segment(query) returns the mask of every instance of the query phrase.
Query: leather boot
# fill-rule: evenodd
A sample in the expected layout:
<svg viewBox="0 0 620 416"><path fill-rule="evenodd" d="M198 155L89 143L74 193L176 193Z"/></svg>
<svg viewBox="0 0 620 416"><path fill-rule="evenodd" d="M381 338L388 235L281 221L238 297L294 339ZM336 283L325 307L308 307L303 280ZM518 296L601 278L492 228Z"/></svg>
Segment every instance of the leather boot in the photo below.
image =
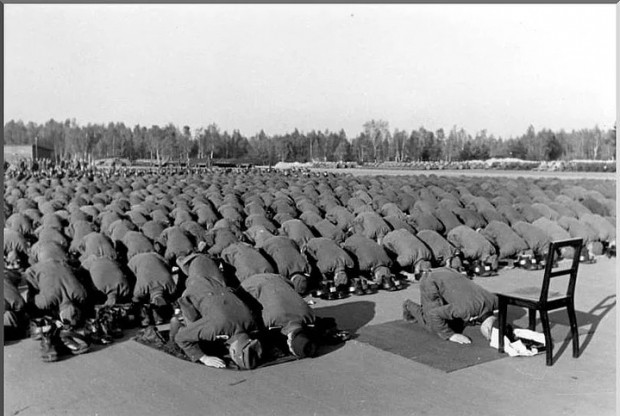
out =
<svg viewBox="0 0 620 416"><path fill-rule="evenodd" d="M87 352L91 349L88 343L85 339L75 332L67 329L62 329L60 332L60 340L62 344L71 354L76 355L82 354Z"/></svg>
<svg viewBox="0 0 620 416"><path fill-rule="evenodd" d="M40 339L41 359L45 362L53 362L58 360L59 355L56 346L58 339L56 332L56 330L50 330L41 333Z"/></svg>

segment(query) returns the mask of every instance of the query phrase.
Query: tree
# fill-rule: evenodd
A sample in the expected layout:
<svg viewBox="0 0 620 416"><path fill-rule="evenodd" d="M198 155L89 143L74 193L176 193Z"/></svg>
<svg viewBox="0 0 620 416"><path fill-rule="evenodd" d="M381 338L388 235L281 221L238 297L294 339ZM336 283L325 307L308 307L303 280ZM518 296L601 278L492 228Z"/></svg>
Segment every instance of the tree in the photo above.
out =
<svg viewBox="0 0 620 416"><path fill-rule="evenodd" d="M377 161L379 156L378 151L381 146L385 140L389 138L389 125L387 121L381 120L374 120L374 119L367 122L363 124L364 134L372 146L373 151L372 156L375 161Z"/></svg>
<svg viewBox="0 0 620 416"><path fill-rule="evenodd" d="M64 125L51 119L41 128L38 144L42 146L54 149L54 159L59 160L63 153L65 148Z"/></svg>
<svg viewBox="0 0 620 416"><path fill-rule="evenodd" d="M340 140L340 141L334 152L336 162L337 161L344 161L348 159L348 155L350 151L350 146L347 140Z"/></svg>
<svg viewBox="0 0 620 416"><path fill-rule="evenodd" d="M262 128L258 134L250 138L250 145L251 149L250 153L253 158L258 159L271 166L276 162L275 156L276 154L275 150L275 146L273 140L265 134Z"/></svg>
<svg viewBox="0 0 620 416"><path fill-rule="evenodd" d="M436 160L440 159L441 155L441 150L440 143L435 139L435 135L432 131L428 131L420 126L419 133L422 142L421 155L421 160L426 161L432 160Z"/></svg>
<svg viewBox="0 0 620 416"><path fill-rule="evenodd" d="M452 161L452 158L457 155L458 149L457 150L458 132L455 124L450 131L445 147L446 151L444 153L448 161Z"/></svg>
<svg viewBox="0 0 620 416"><path fill-rule="evenodd" d="M459 154L459 159L464 161L469 160L475 159L474 155L473 157L472 145L470 141L469 141L464 144L464 145L462 149Z"/></svg>
<svg viewBox="0 0 620 416"><path fill-rule="evenodd" d="M606 159L611 160L615 160L616 158L616 124L614 123L613 129L610 129L607 133L605 143L607 147Z"/></svg>
<svg viewBox="0 0 620 416"><path fill-rule="evenodd" d="M407 152L411 157L412 159L417 161L421 160L422 152L422 141L419 132L415 130L412 130L407 143Z"/></svg>
<svg viewBox="0 0 620 416"><path fill-rule="evenodd" d="M563 153L563 149L562 145L553 133L549 131L544 140L544 152L545 160L549 161L553 160L557 160L561 157Z"/></svg>
<svg viewBox="0 0 620 416"><path fill-rule="evenodd" d="M75 119L67 120L64 126L64 133L66 146L65 147L65 157L73 157L87 160L89 148L88 138L84 129L81 129L77 124Z"/></svg>
<svg viewBox="0 0 620 416"><path fill-rule="evenodd" d="M393 140L392 140L394 148L395 156L395 160L398 162L405 160L406 156L405 150L408 137L406 131L402 130L395 129L394 133L392 136Z"/></svg>
<svg viewBox="0 0 620 416"><path fill-rule="evenodd" d="M352 146L354 149L355 157L359 162L363 163L371 158L371 150L373 146L371 141L369 137L364 133L362 133L352 141Z"/></svg>
<svg viewBox="0 0 620 416"><path fill-rule="evenodd" d="M21 120L17 121L10 120L9 122L5 124L4 131L4 140L5 144L11 144L20 145L33 143L28 136L28 132L26 127Z"/></svg>
<svg viewBox="0 0 620 416"><path fill-rule="evenodd" d="M138 159L147 157L156 158L160 163L167 158L187 159L194 157L254 158L273 165L277 160L302 161L320 158L325 161L345 160L375 161L484 159L490 157L513 157L532 160L585 159L615 160L616 146L616 127L604 131L598 127L570 131L545 129L536 132L531 124L523 135L505 140L497 139L484 130L478 131L473 139L464 129L453 126L447 136L442 128L433 133L421 127L409 133L396 129L391 134L387 129L388 123L382 120L366 122L362 133L350 141L342 128L339 133L313 130L306 134L297 129L276 137L269 137L262 131L248 140L237 130L221 132L215 123L196 129L193 138L189 126L178 127L171 123L163 127L154 125L148 128L137 125L131 129L122 122L81 126L72 118L59 123L53 119L41 124L11 120L4 125L4 139L6 144L35 144L53 148L56 158L84 158L119 157Z"/></svg>
<svg viewBox="0 0 620 416"><path fill-rule="evenodd" d="M432 160L441 160L445 157L443 151L445 147L446 139L445 133L443 128L441 128L436 131L435 136L435 142L432 153Z"/></svg>
<svg viewBox="0 0 620 416"><path fill-rule="evenodd" d="M184 126L182 133L178 138L178 145L180 154L179 155L179 159L188 161L190 158L190 153L192 148L192 144L191 130L189 126Z"/></svg>
<svg viewBox="0 0 620 416"><path fill-rule="evenodd" d="M237 158L246 156L247 152L247 139L240 134L239 130L233 130L233 133L231 137L231 158Z"/></svg>
<svg viewBox="0 0 620 416"><path fill-rule="evenodd" d="M135 158L139 159L142 158L146 158L149 154L149 147L147 141L147 128L136 125L133 130L133 138L134 144Z"/></svg>

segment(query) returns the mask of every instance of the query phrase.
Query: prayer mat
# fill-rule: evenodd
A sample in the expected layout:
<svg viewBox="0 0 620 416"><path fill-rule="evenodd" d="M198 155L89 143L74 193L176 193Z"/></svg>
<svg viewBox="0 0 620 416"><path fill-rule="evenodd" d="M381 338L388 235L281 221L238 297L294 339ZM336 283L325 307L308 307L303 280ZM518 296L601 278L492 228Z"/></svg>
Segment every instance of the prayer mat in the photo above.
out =
<svg viewBox="0 0 620 416"><path fill-rule="evenodd" d="M357 341L368 344L380 349L449 373L458 370L479 364L503 358L508 356L490 347L488 342L479 331L479 327L466 327L463 333L473 340L471 344L463 345L444 340L435 334L428 331L420 325L400 320L363 327L358 331Z"/></svg>

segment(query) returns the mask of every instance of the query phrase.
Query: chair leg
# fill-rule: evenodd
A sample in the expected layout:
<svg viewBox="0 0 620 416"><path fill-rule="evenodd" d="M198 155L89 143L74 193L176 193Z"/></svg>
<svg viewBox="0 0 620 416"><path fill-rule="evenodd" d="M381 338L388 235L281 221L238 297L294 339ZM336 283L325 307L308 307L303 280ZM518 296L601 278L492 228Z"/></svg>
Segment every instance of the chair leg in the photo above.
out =
<svg viewBox="0 0 620 416"><path fill-rule="evenodd" d="M532 331L535 331L536 325L536 309L528 309L529 323L528 329Z"/></svg>
<svg viewBox="0 0 620 416"><path fill-rule="evenodd" d="M507 306L508 306L506 302L500 299L498 307L498 316L499 314L498 321L499 319L498 326L498 353L504 353L504 337L506 328L507 310Z"/></svg>
<svg viewBox="0 0 620 416"><path fill-rule="evenodd" d="M575 312L573 303L569 302L567 306L567 310L570 324L572 340L573 352L573 357L578 359L579 355L579 342L578 329Z"/></svg>
<svg viewBox="0 0 620 416"><path fill-rule="evenodd" d="M542 325L545 338L546 360L546 365L550 367L553 363L553 342L551 336L550 325L548 316L548 312L545 310L540 310L541 323Z"/></svg>

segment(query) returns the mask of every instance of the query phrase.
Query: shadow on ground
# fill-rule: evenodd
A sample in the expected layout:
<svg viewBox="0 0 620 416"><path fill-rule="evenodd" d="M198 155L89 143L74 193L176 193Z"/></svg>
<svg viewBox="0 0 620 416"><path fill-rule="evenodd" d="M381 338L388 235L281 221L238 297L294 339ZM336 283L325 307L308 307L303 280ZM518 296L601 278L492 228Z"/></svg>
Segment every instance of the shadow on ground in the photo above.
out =
<svg viewBox="0 0 620 416"><path fill-rule="evenodd" d="M590 343L602 319L616 307L616 295L609 295L603 299L588 312L576 311L577 324L579 329L579 335L585 334L586 336L579 349L579 356L583 353ZM566 328L567 333L562 344L554 354L554 360L561 356L571 343L570 328L567 312L561 309L548 314L552 329L559 325ZM582 328L586 326L590 327L585 332Z"/></svg>
<svg viewBox="0 0 620 416"><path fill-rule="evenodd" d="M588 312L580 311L575 311L579 333L586 336L579 346L579 355L581 355L589 345L600 323L605 316L615 308L616 304L616 295L609 295L603 299ZM570 330L570 324L566 308L549 312L549 319L552 332L552 337L556 346L560 339L562 343L556 350L554 347L553 359L554 363L560 357L571 344L572 340ZM509 308L508 318L508 322L520 321L514 326L518 327L527 328L526 308ZM539 315L537 315L537 324L535 330L542 332Z"/></svg>
<svg viewBox="0 0 620 416"><path fill-rule="evenodd" d="M345 330L351 332L352 335L373 319L375 315L375 303L370 301L354 301L331 306L321 307L315 309L315 314L320 317L326 318L331 317L335 319L339 329Z"/></svg>
<svg viewBox="0 0 620 416"><path fill-rule="evenodd" d="M353 339L357 336L357 331L373 319L375 315L375 303L368 301L356 301L330 306L316 308L315 313L318 317L327 318L329 317L334 318L339 329L348 331ZM332 345L322 345L319 349L317 356L323 356L339 349L346 343L342 342Z"/></svg>

